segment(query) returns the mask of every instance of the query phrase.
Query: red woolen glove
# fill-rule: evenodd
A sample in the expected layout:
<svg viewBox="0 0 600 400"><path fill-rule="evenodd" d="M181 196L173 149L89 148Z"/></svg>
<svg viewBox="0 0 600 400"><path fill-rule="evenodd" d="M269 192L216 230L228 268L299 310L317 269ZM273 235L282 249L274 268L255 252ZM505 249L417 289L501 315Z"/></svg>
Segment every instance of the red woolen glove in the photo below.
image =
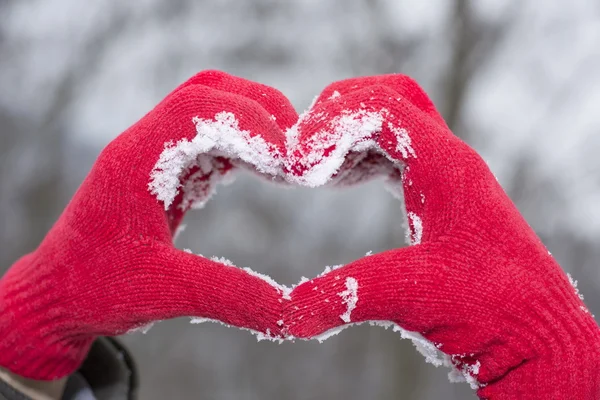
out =
<svg viewBox="0 0 600 400"><path fill-rule="evenodd" d="M435 363L448 363L457 368L485 399L558 399L591 400L600 398L600 330L565 274L501 188L485 163L476 152L452 134L426 95L414 81L400 74L347 80L332 84L322 93L315 106L301 118L297 130L290 140L297 143L286 164L295 181L314 186L330 181L338 184L351 183L384 173L389 176L391 185L404 191L411 246L365 257L296 287L285 315L289 333L302 338L331 334L348 323L375 321L387 326L391 322L407 337L415 338L422 351L442 351L445 355L442 360L430 359Z"/></svg>
<svg viewBox="0 0 600 400"><path fill-rule="evenodd" d="M151 322L181 316L200 316L276 336L280 334L281 294L277 288L243 270L178 250L173 246L172 235L187 208L206 200L215 184L238 164L260 169L267 174L276 174L280 156L285 154L283 130L297 121L297 115L287 99L276 90L222 73L208 71L197 75L179 87L154 109L105 148L87 177L57 222L36 250L17 261L0 281L0 365L22 376L42 380L60 378L74 371L83 360L93 339L99 335L118 335Z"/></svg>

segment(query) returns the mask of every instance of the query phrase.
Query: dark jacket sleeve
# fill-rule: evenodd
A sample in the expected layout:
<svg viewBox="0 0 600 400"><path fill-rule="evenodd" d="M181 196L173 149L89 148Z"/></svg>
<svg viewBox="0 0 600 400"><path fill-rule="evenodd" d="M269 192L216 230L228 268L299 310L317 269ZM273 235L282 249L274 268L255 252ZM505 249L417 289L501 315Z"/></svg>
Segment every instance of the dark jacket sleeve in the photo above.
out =
<svg viewBox="0 0 600 400"><path fill-rule="evenodd" d="M93 395L96 400L133 400L137 399L138 377L134 362L125 348L114 338L101 337L94 342L86 359L78 371L68 378L62 399L71 400L80 392L87 391ZM0 400L33 400L5 381L0 378Z"/></svg>

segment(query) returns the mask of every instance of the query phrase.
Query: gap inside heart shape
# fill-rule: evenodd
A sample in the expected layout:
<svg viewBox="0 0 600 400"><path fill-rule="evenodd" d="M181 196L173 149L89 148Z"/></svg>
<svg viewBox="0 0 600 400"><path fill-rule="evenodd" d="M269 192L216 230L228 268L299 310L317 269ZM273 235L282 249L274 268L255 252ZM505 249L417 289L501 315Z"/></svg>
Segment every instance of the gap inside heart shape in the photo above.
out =
<svg viewBox="0 0 600 400"><path fill-rule="evenodd" d="M169 210L175 208L180 215L190 209L202 208L215 192L216 184L232 182L234 167L244 168L278 183L312 187L353 185L384 176L386 188L400 201L407 244L414 245L421 243L424 228L421 218L413 212L405 212L403 185L412 186L412 182L406 180L404 172L409 168L402 161L392 157L379 144L376 137L385 123L396 138L396 151L404 159L418 157L411 145L409 133L406 129L384 121L388 111L343 111L336 117L329 119L323 112L314 112L314 104L301 115L296 123L285 131L285 149L266 141L260 133L243 130L232 112L220 112L211 119L195 118L190 122L195 125L197 134L191 140L183 139L176 143L167 142L150 176L149 191ZM352 312L359 300L359 282L347 277L343 290L338 293L339 299L347 308L339 317L345 324L312 338L321 342L350 326L365 323L394 329L403 338L411 339L417 350L433 365L450 367L449 379L453 382L467 382L475 389L478 385L473 375L477 374L478 364L457 369L450 356L440 351L438 346L424 338L421 334L405 330L392 321L352 322ZM305 277L296 285L289 287L278 283L270 277L247 268L242 268L247 272L265 281L278 290L283 299L288 299L294 287L309 280ZM308 123L324 123L324 128L309 138L300 138L301 125ZM284 341L298 339L290 336L284 337L247 329L260 340ZM205 318L193 317L191 323L222 322ZM234 267L233 263L225 258L211 257L212 260ZM146 332L149 325L131 330ZM332 272L335 268L327 267L321 276ZM420 202L425 203L425 196L420 192ZM182 231L178 228L173 237ZM329 99L335 102L335 94ZM283 326L284 320L277 323Z"/></svg>

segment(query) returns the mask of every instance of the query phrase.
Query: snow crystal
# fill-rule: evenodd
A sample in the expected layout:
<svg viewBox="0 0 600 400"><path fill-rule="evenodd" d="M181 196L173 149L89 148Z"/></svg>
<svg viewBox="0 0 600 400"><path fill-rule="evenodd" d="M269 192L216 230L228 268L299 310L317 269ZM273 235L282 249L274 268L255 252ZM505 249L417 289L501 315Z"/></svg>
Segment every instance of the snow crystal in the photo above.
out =
<svg viewBox="0 0 600 400"><path fill-rule="evenodd" d="M280 154L275 146L266 142L261 136L251 136L249 131L240 130L238 121L232 113L222 112L215 115L214 120L203 119L198 117L193 118L192 122L196 125L197 135L190 141L184 138L175 144L171 142L165 143L165 147L153 169L150 176L149 188L152 194L156 195L157 199L163 202L166 210L171 205L181 186L180 176L193 165L199 166L198 175L191 177L191 182L186 189L192 193L197 194L199 182L203 184L201 200L211 194L211 187L205 187L215 183L209 180L217 178L210 175L210 160L200 156L207 153L229 156L246 162L255 166L257 170L263 173L274 175L278 174L280 163ZM209 176L208 184L201 178ZM186 203L192 201L188 199Z"/></svg>
<svg viewBox="0 0 600 400"><path fill-rule="evenodd" d="M480 362L478 360L474 365L470 366L470 371L473 375L477 375L479 374L479 370L481 366Z"/></svg>
<svg viewBox="0 0 600 400"><path fill-rule="evenodd" d="M422 220L416 214L412 212L408 212L407 215L412 225L413 229L413 233L410 239L410 245L416 245L421 243L422 236L423 232L423 227Z"/></svg>
<svg viewBox="0 0 600 400"><path fill-rule="evenodd" d="M373 251L369 251L364 255L367 256L372 256L373 255Z"/></svg>
<svg viewBox="0 0 600 400"><path fill-rule="evenodd" d="M210 258L213 261L229 266L233 267L235 266L232 261L229 260L224 257L220 257L214 256Z"/></svg>
<svg viewBox="0 0 600 400"><path fill-rule="evenodd" d="M328 99L331 100L335 99L341 96L341 95L336 89Z"/></svg>
<svg viewBox="0 0 600 400"><path fill-rule="evenodd" d="M189 317L191 318L190 323L193 324L199 324L207 322L213 322L222 324L227 326L227 324L225 324L218 320L208 318L200 317Z"/></svg>
<svg viewBox="0 0 600 400"><path fill-rule="evenodd" d="M356 307L358 300L358 283L356 279L352 277L348 277L345 282L346 286L346 290L337 294L342 298L342 303L347 305L347 310L339 316L344 322L349 323L351 320L351 313Z"/></svg>
<svg viewBox="0 0 600 400"><path fill-rule="evenodd" d="M568 278L570 283L574 289L575 293L579 298L579 299L583 301L584 299L584 298L583 294L580 293L578 287L578 281L574 279L573 278L570 273L568 273L566 274Z"/></svg>

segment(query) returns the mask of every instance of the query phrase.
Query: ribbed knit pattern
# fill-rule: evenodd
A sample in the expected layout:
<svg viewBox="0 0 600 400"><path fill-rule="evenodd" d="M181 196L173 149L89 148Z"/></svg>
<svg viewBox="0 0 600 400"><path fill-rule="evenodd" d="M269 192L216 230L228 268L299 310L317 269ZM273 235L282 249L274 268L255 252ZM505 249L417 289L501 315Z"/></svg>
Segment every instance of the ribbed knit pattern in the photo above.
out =
<svg viewBox="0 0 600 400"><path fill-rule="evenodd" d="M332 84L323 91L314 108L313 115L327 115L327 120L316 118L300 127L299 149L309 149L312 140L327 131L328 120L360 110L375 112L385 116L381 131L374 134L373 138L387 156L405 166L402 180L407 212L420 218L422 229L420 244L365 257L297 287L292 293L292 301L285 315L291 334L300 337L311 337L345 324L343 317L350 313L352 323L371 320L395 322L406 330L418 332L452 357L459 368L469 365L478 367L472 375L480 384L478 396L492 400L517 399L557 399L587 400L600 399L600 330L562 270L501 188L485 163L473 150L451 133L427 96L413 80L401 74L345 80ZM401 153L398 139L388 124L407 130L413 154ZM357 283L355 308L349 309L346 281L350 278ZM410 219L413 236L418 228ZM303 174L302 167L297 167L294 173ZM400 211L395 223L402 223Z"/></svg>
<svg viewBox="0 0 600 400"><path fill-rule="evenodd" d="M0 281L0 365L20 375L35 379L55 379L69 374L79 367L96 335L117 335L150 322L180 316L197 316L220 320L229 324L275 335L281 330L277 323L282 317L281 294L266 282L239 269L178 250L172 245L172 234L184 214L175 203L167 211L148 188L150 174L166 143L192 138L197 134L192 119L196 117L211 119L219 112L227 111L235 114L242 129L261 137L285 153L283 130L297 121L297 115L287 98L274 89L219 72L209 71L198 74L173 92L153 110L107 146L59 219L36 250L17 261Z"/></svg>

